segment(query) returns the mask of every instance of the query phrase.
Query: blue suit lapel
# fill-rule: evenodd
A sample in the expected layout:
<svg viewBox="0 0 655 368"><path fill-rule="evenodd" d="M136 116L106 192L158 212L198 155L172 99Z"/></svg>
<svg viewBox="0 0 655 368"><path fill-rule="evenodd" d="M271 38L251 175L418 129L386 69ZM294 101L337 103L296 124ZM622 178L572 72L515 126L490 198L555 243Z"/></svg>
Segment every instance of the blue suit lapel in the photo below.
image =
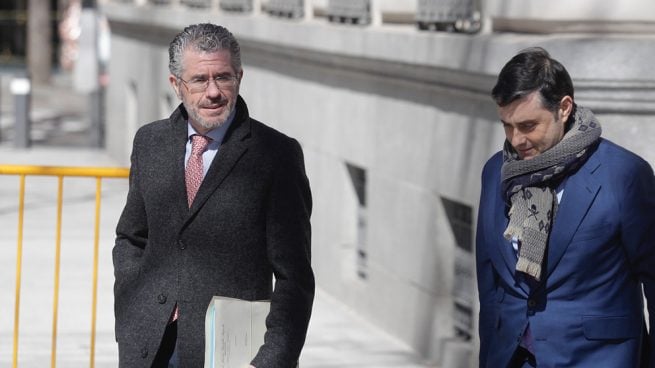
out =
<svg viewBox="0 0 655 368"><path fill-rule="evenodd" d="M501 272L501 277L503 274L508 284L518 286L524 291L526 296L529 294L529 286L523 282L518 280L523 278L516 278L516 270L517 256L510 241L504 238L503 234L509 222L507 215L506 206L501 194L494 196L496 202L494 205L495 210L498 215L495 218L494 229L493 233L498 237L492 242L498 246L497 252L492 252L492 257L497 265L498 270L505 268L508 272Z"/></svg>
<svg viewBox="0 0 655 368"><path fill-rule="evenodd" d="M569 177L565 185L563 195L556 216L551 233L547 250L547 275L551 274L562 257L569 245L573 236L587 213L595 198L601 186L593 180L593 174L601 163L592 156L577 173Z"/></svg>

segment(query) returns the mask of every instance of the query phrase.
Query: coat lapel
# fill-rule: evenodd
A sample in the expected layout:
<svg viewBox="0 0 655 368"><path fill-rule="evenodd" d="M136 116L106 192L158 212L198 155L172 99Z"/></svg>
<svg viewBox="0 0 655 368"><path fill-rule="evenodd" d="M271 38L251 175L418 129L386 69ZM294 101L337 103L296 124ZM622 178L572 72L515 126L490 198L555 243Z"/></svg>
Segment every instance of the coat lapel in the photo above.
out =
<svg viewBox="0 0 655 368"><path fill-rule="evenodd" d="M547 275L551 274L562 257L569 245L573 236L587 213L595 198L601 186L593 180L593 173L602 164L592 155L589 160L578 172L567 179L560 205L558 209L551 233L548 246L547 265Z"/></svg>
<svg viewBox="0 0 655 368"><path fill-rule="evenodd" d="M506 272L500 272L501 276L504 276L508 285L512 285L519 286L527 295L529 291L528 286L517 279L515 269L517 261L517 257L510 241L504 238L504 231L506 230L509 220L507 216L506 205L498 187L498 194L494 196L495 202L493 207L498 216L495 216L494 227L492 234L496 234L493 244L497 245L497 252L492 252L494 261L497 265L497 270L506 270Z"/></svg>
<svg viewBox="0 0 655 368"><path fill-rule="evenodd" d="M176 194L172 204L177 207L177 211L180 215L181 221L188 211L188 206L186 190L184 157L185 158L186 145L188 138L187 117L185 111L181 104L170 117L172 131L170 148L171 156L171 162L173 174L173 187Z"/></svg>
<svg viewBox="0 0 655 368"><path fill-rule="evenodd" d="M239 97L236 105L237 113L207 173L186 216L184 224L188 223L223 181L231 171L234 166L247 150L251 131L251 126L245 102Z"/></svg>

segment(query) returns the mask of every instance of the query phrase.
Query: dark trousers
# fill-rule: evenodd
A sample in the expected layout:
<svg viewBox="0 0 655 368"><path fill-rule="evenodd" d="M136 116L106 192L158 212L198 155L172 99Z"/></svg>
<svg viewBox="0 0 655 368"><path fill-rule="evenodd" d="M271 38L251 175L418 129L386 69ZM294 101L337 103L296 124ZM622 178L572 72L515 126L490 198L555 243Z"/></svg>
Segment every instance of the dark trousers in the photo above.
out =
<svg viewBox="0 0 655 368"><path fill-rule="evenodd" d="M536 360L533 354L523 347L519 346L515 352L507 368L532 368L536 367Z"/></svg>
<svg viewBox="0 0 655 368"><path fill-rule="evenodd" d="M152 364L151 368L175 368L179 366L176 352L177 332L177 321L174 321L167 326L159 348Z"/></svg>

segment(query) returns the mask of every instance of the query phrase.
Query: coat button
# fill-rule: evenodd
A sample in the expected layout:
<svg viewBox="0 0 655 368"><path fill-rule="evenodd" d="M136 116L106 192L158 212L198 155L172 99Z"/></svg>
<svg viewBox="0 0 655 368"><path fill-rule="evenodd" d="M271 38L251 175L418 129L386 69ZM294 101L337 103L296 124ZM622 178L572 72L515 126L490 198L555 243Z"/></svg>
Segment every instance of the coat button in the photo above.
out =
<svg viewBox="0 0 655 368"><path fill-rule="evenodd" d="M537 306L537 302L533 299L529 299L527 303L528 307L531 308L535 308Z"/></svg>
<svg viewBox="0 0 655 368"><path fill-rule="evenodd" d="M167 295L163 293L157 296L157 301L161 304L162 304L166 303L167 299Z"/></svg>
<svg viewBox="0 0 655 368"><path fill-rule="evenodd" d="M179 247L181 250L185 250L186 249L186 245L180 240L178 242Z"/></svg>
<svg viewBox="0 0 655 368"><path fill-rule="evenodd" d="M148 355L148 351L147 347L145 347L141 349L141 356L142 358L146 358Z"/></svg>

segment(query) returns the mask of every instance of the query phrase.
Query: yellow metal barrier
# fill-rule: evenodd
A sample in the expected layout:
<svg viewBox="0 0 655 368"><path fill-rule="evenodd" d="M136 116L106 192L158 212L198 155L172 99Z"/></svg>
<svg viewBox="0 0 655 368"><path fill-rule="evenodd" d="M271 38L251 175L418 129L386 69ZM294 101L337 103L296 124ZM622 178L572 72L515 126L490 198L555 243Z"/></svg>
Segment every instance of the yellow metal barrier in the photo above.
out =
<svg viewBox="0 0 655 368"><path fill-rule="evenodd" d="M41 166L0 165L0 175L16 175L20 176L19 189L19 201L16 274L16 290L14 319L12 367L18 368L18 343L19 329L20 295L22 268L23 222L24 213L25 181L26 176L54 176L58 178L56 237L53 314L51 353L51 367L56 368L56 351L59 296L59 282L63 193L63 177L96 177L94 243L93 278L90 354L90 367L93 368L95 364L95 349L98 271L99 233L102 178L128 178L130 169L124 168L90 167L65 167Z"/></svg>

